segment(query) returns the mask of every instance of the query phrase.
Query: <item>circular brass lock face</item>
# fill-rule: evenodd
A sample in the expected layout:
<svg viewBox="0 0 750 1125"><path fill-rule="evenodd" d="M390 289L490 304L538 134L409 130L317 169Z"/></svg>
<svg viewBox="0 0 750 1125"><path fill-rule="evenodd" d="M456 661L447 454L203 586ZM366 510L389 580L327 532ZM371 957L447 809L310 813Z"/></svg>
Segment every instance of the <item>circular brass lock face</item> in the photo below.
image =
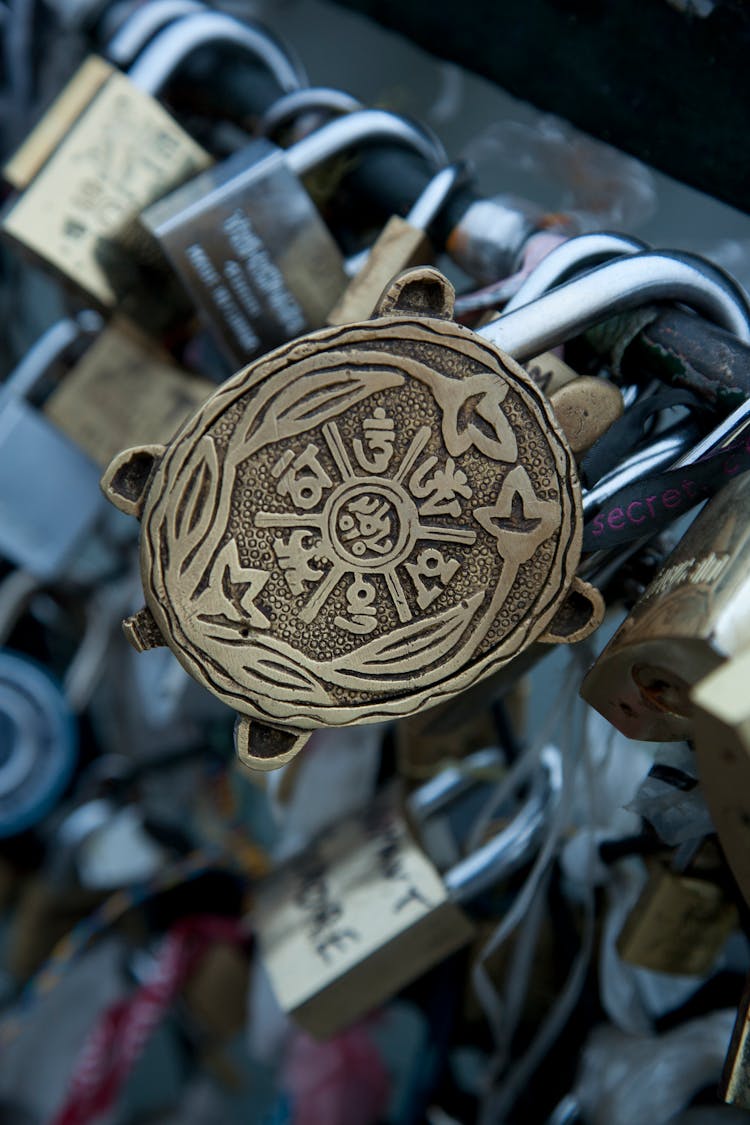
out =
<svg viewBox="0 0 750 1125"><path fill-rule="evenodd" d="M142 573L147 604L160 634L192 675L238 712L275 727L304 728L378 721L436 704L498 668L545 631L571 586L580 555L581 513L574 459L545 399L520 367L474 333L450 321L452 290L436 270L416 270L391 285L373 321L323 330L284 346L227 382L208 400L167 449L151 474L142 508Z"/></svg>

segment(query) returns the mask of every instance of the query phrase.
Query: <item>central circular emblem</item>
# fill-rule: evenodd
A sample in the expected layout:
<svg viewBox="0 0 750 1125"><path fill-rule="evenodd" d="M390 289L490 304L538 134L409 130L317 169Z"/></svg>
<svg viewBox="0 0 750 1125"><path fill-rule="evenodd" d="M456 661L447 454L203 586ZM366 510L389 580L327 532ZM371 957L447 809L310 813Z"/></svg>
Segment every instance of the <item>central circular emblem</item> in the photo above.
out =
<svg viewBox="0 0 750 1125"><path fill-rule="evenodd" d="M323 541L329 552L354 569L370 572L382 571L402 561L409 555L413 544L417 511L414 502L398 483L376 479L361 479L354 482L346 482L330 497L327 506Z"/></svg>

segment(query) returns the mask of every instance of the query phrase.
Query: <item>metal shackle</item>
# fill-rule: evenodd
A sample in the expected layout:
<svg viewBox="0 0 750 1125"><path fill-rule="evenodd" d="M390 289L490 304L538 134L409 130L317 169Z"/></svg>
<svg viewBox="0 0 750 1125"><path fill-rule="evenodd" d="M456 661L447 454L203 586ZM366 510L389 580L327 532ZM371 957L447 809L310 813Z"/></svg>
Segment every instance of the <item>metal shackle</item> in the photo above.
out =
<svg viewBox="0 0 750 1125"><path fill-rule="evenodd" d="M488 841L442 873L442 878L453 902L466 903L501 879L511 875L528 860L536 845L551 805L559 795L562 783L559 751L552 745L541 750L539 765L533 774L528 794L508 824ZM424 826L429 818L453 803L492 771L497 771L503 764L503 757L495 748L487 748L468 755L459 768L453 767L444 770L410 794L407 803L408 812L418 826ZM528 779L525 772L517 786L525 785Z"/></svg>
<svg viewBox="0 0 750 1125"><path fill-rule="evenodd" d="M182 17L208 10L201 0L150 0L152 1L139 7L127 17L108 41L104 51L105 56L116 65L122 67L129 67L153 37L164 27Z"/></svg>
<svg viewBox="0 0 750 1125"><path fill-rule="evenodd" d="M444 166L431 178L406 215L405 221L419 230L426 230L440 213L456 187L464 177L466 169L465 164L461 161ZM348 257L345 263L345 270L348 276L353 277L357 275L367 262L372 250L368 247Z"/></svg>
<svg viewBox="0 0 750 1125"><path fill-rule="evenodd" d="M541 259L503 309L503 316L538 298L552 288L561 284L576 272L590 269L603 262L619 256L641 252L650 249L646 243L636 238L609 232L598 232L571 237L553 249Z"/></svg>
<svg viewBox="0 0 750 1125"><path fill-rule="evenodd" d="M561 751L550 745L541 750L539 766L533 777L528 793L516 814L503 829L444 873L443 880L452 901L459 904L467 903L502 879L510 877L529 860L536 847L545 824L548 820L551 806L558 801L562 788Z"/></svg>
<svg viewBox="0 0 750 1125"><path fill-rule="evenodd" d="M440 141L426 130L413 124L403 117L383 110L365 109L350 113L326 124L284 151L286 165L297 177L302 177L316 166L352 147L385 142L390 142L410 147L437 169L446 163L446 156Z"/></svg>
<svg viewBox="0 0 750 1125"><path fill-rule="evenodd" d="M360 100L347 92L331 87L310 87L285 94L273 102L261 118L258 129L259 134L266 137L271 137L281 128L306 113L324 112L333 115L341 115L361 110L365 107Z"/></svg>
<svg viewBox="0 0 750 1125"><path fill-rule="evenodd" d="M456 187L462 180L466 172L466 165L461 160L447 165L435 174L415 201L407 213L406 220L412 225L420 229L426 230L435 220Z"/></svg>
<svg viewBox="0 0 750 1125"><path fill-rule="evenodd" d="M79 538L91 525L103 508L98 468L78 447L27 401L27 397L48 372L52 364L62 359L69 348L83 337L98 334L103 324L101 317L95 312L82 312L77 318L61 320L43 334L0 387L0 554L38 579L45 581L56 577L67 562Z"/></svg>
<svg viewBox="0 0 750 1125"><path fill-rule="evenodd" d="M98 335L105 324L100 314L92 310L84 310L75 317L61 319L45 331L35 342L6 379L0 386L0 408L9 397L26 398L55 362L61 359L69 348L83 337Z"/></svg>
<svg viewBox="0 0 750 1125"><path fill-rule="evenodd" d="M183 17L160 31L137 58L127 74L136 86L156 97L180 65L195 51L205 46L222 44L238 48L255 57L272 75L282 90L287 92L295 90L306 84L306 75L302 69L268 31L258 25L247 24L222 13L211 11L203 11Z"/></svg>
<svg viewBox="0 0 750 1125"><path fill-rule="evenodd" d="M584 513L606 500L620 489L652 473L669 467L676 468L687 467L716 452L739 436L750 423L750 399L746 399L715 426L699 442L692 442L684 427L679 424L667 433L662 435L645 449L633 455L605 476L591 489L584 493L583 504Z"/></svg>
<svg viewBox="0 0 750 1125"><path fill-rule="evenodd" d="M594 486L583 492L582 505L584 516L588 515L621 489L646 477L675 465L692 444L692 434L680 424L661 435L643 449L635 452L602 477Z"/></svg>
<svg viewBox="0 0 750 1125"><path fill-rule="evenodd" d="M528 304L496 319L477 331L478 335L489 340L520 362L530 359L595 325L600 321L653 301L672 301L684 303L746 342L750 342L750 309L746 295L735 282L715 266L696 256L665 251L646 251L618 258L554 289Z"/></svg>

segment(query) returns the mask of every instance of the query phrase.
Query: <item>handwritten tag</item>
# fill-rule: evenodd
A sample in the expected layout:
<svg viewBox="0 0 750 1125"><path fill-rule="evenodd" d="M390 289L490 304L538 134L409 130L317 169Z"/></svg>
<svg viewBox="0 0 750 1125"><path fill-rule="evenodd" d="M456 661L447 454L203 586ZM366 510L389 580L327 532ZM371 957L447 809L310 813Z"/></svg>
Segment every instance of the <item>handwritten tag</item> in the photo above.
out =
<svg viewBox="0 0 750 1125"><path fill-rule="evenodd" d="M329 1036L366 1013L432 966L470 940L474 929L466 916L450 902L437 870L411 837L406 826L390 803L383 800L362 814L342 822L319 838L317 844L262 883L256 894L256 926L262 955L280 1005L313 1036Z"/></svg>

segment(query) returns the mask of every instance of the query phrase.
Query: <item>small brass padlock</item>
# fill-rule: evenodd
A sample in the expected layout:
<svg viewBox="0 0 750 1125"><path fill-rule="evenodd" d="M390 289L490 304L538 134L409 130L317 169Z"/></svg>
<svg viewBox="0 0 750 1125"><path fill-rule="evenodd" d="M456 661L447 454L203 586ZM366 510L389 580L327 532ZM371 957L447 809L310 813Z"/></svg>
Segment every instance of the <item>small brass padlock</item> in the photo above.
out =
<svg viewBox="0 0 750 1125"><path fill-rule="evenodd" d="M738 922L736 909L726 896L723 889L712 879L674 871L658 862L650 873L646 886L626 921L617 941L618 952L624 960L652 971L680 975L705 975L711 971L727 939Z"/></svg>
<svg viewBox="0 0 750 1125"><path fill-rule="evenodd" d="M137 27L113 53L134 62L127 75L96 55L86 60L4 169L5 179L22 194L5 209L2 231L24 249L104 307L111 308L127 298L143 318L161 317L178 297L175 290L165 301L168 275L157 246L137 222L140 211L212 163L212 158L155 99L171 75L193 51L202 46L229 44L269 70L283 90L295 89L301 82L285 52L260 28L250 27L223 13L198 10L162 29L133 61L131 50L142 36ZM159 300L148 300L140 291L156 267Z"/></svg>
<svg viewBox="0 0 750 1125"><path fill-rule="evenodd" d="M349 259L346 264L346 271L352 279L341 297L327 317L327 323L333 325L351 323L365 319L371 315L382 293L392 279L408 268L429 264L435 261L435 252L428 235L428 229L440 213L464 172L463 165L455 164L441 169L429 182L404 219L396 214L390 218L371 248Z"/></svg>
<svg viewBox="0 0 750 1125"><path fill-rule="evenodd" d="M211 158L159 104L103 59L93 57L86 61L3 172L23 193L5 209L1 230L18 244L102 306L114 307L121 293L121 276L131 277L133 220L144 206L211 163Z"/></svg>
<svg viewBox="0 0 750 1125"><path fill-rule="evenodd" d="M169 439L186 418L207 399L216 387L210 381L189 374L179 368L145 336L126 321L119 318L109 324L46 401L44 408L45 415L100 467L104 468L123 447Z"/></svg>
<svg viewBox="0 0 750 1125"><path fill-rule="evenodd" d="M580 691L584 698L628 737L658 741L692 738L694 707L689 693L697 683L746 645L750 636L748 605L750 546L748 518L750 514L750 474L740 474L723 487L702 510L587 675Z"/></svg>
<svg viewBox="0 0 750 1125"><path fill-rule="evenodd" d="M345 328L327 328L282 347L223 384L169 445L127 450L112 462L103 479L104 491L119 509L142 518L141 559L147 607L125 623L126 633L139 650L167 642L190 674L239 712L235 741L242 760L264 769L289 761L317 726L367 723L404 716L449 698L502 666L535 640L572 641L588 634L602 616L601 596L576 578L582 534L580 492L572 454L545 398L517 363L452 320L453 289L437 269L423 268L404 273L383 295L375 319Z"/></svg>
<svg viewBox="0 0 750 1125"><path fill-rule="evenodd" d="M414 841L403 820L387 800L381 800L372 807L328 829L299 857L268 877L255 890L254 903L259 948L280 1006L313 1036L330 1036L366 1014L422 973L470 941L474 929L468 916L452 901L434 864Z"/></svg>

